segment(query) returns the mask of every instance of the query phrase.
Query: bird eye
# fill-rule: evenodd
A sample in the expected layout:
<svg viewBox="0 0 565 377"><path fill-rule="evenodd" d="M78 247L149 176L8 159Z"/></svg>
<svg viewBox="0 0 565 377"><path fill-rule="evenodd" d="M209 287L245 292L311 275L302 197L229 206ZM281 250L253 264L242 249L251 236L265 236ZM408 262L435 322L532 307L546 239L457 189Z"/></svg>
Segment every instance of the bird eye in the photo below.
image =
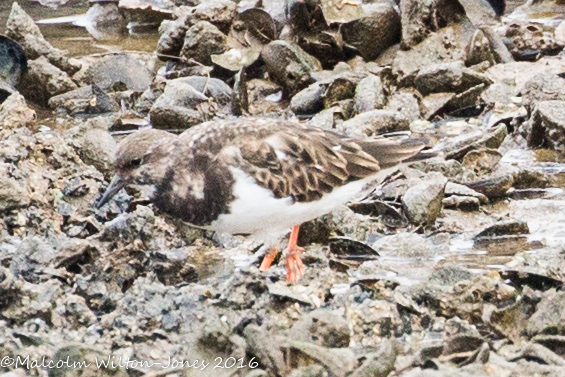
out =
<svg viewBox="0 0 565 377"><path fill-rule="evenodd" d="M142 162L142 159L140 158L134 158L136 159L132 159L130 163L130 166L135 168L140 166Z"/></svg>

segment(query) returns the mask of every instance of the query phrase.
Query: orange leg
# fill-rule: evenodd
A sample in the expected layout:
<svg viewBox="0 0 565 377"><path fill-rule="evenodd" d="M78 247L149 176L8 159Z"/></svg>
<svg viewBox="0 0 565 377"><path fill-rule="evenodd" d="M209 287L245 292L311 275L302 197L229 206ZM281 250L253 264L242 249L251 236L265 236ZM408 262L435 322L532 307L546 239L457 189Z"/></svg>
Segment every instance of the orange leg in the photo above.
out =
<svg viewBox="0 0 565 377"><path fill-rule="evenodd" d="M299 226L294 226L291 233L288 246L286 253L286 269L287 273L286 277L288 282L296 283L299 277L303 276L305 273L305 268L300 256L304 249L297 246L297 241L299 230ZM259 269L263 271L268 269L279 252L278 248L270 248L267 252L259 268Z"/></svg>
<svg viewBox="0 0 565 377"><path fill-rule="evenodd" d="M270 248L267 252L259 268L262 271L269 269L272 263L276 257L279 252L279 249L275 248Z"/></svg>
<svg viewBox="0 0 565 377"><path fill-rule="evenodd" d="M303 276L305 273L305 268L300 256L304 249L297 246L297 241L299 230L299 225L292 227L292 230L288 246L286 253L286 269L287 273L286 277L288 282L296 283L299 277Z"/></svg>

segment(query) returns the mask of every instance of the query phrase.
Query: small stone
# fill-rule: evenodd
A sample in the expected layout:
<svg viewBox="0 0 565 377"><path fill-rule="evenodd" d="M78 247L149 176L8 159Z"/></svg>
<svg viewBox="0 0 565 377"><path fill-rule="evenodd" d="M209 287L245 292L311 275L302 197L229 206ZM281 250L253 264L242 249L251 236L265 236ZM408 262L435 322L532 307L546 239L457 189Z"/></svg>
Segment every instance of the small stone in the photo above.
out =
<svg viewBox="0 0 565 377"><path fill-rule="evenodd" d="M26 207L30 204L30 200L29 193L26 186L12 178L8 178L7 176L2 176L0 179L0 212L4 213L11 210L19 208Z"/></svg>
<svg viewBox="0 0 565 377"><path fill-rule="evenodd" d="M431 173L425 181L409 188L402 198L402 202L408 218L414 224L424 224L433 225L436 219L439 215L441 211L447 179L442 175L438 173Z"/></svg>
<svg viewBox="0 0 565 377"><path fill-rule="evenodd" d="M319 61L315 58L309 55L297 45L285 41L277 40L270 43L264 47L261 53L261 57L265 63L265 67L269 75L270 79L287 89L288 93L291 95L298 92L313 83L312 74L314 72L320 71L322 67Z"/></svg>
<svg viewBox="0 0 565 377"><path fill-rule="evenodd" d="M532 315L528 321L526 329L527 332L530 337L539 334L544 334L565 335L565 320L563 317L563 313L565 313L565 292L561 291L557 292L555 289L551 289L544 293L541 301L536 308L536 312Z"/></svg>
<svg viewBox="0 0 565 377"><path fill-rule="evenodd" d="M565 80L555 74L547 73L539 73L525 83L522 92L522 102L525 107L532 109L537 106L540 102L547 101L552 101L556 100L561 101L565 101Z"/></svg>
<svg viewBox="0 0 565 377"><path fill-rule="evenodd" d="M108 178L112 176L117 150L117 143L108 131L112 123L113 119L109 118L96 117L89 120L79 126L73 127L64 134L70 139L69 144L76 148L78 154L85 163L93 165L96 169L104 174Z"/></svg>
<svg viewBox="0 0 565 377"><path fill-rule="evenodd" d="M490 199L500 198L506 196L508 191L512 186L514 179L513 174L506 174L508 175L503 175L489 179L464 183L464 185L486 196Z"/></svg>
<svg viewBox="0 0 565 377"><path fill-rule="evenodd" d="M531 118L531 131L528 137L528 145L534 148L544 145L552 149L561 151L565 151L565 100L555 100L553 101L543 101L538 104Z"/></svg>
<svg viewBox="0 0 565 377"><path fill-rule="evenodd" d="M391 371L394 370L397 353L393 341L386 340L378 347L377 351L366 356L366 359L363 363L350 377L387 377Z"/></svg>
<svg viewBox="0 0 565 377"><path fill-rule="evenodd" d="M484 204L488 203L488 198L484 195L464 185L459 184L452 182L448 182L445 189L445 196L448 197L452 196L471 197L475 198L479 200L480 204Z"/></svg>
<svg viewBox="0 0 565 377"><path fill-rule="evenodd" d="M343 317L324 309L318 309L306 315L294 324L289 333L290 337L297 340L310 342L325 347L348 347L350 338L349 330L347 322Z"/></svg>
<svg viewBox="0 0 565 377"><path fill-rule="evenodd" d="M465 211L476 211L480 209L480 200L474 197L464 196L449 196L451 197L444 198L442 202L444 208L455 209L459 209Z"/></svg>
<svg viewBox="0 0 565 377"><path fill-rule="evenodd" d="M224 33L229 33L230 27L237 15L237 3L230 0L212 0L208 1L202 2L193 8L189 20L191 24L195 24L200 21L206 21L214 25Z"/></svg>
<svg viewBox="0 0 565 377"><path fill-rule="evenodd" d="M529 234L530 232L528 225L525 221L517 220L509 220L500 222L499 222L486 228L477 234L475 238L487 237L507 235L516 235Z"/></svg>
<svg viewBox="0 0 565 377"><path fill-rule="evenodd" d="M43 56L28 62L28 70L23 76L19 88L21 93L28 99L43 105L47 105L50 97L77 89L77 86L66 73L53 65Z"/></svg>
<svg viewBox="0 0 565 377"><path fill-rule="evenodd" d="M357 113L361 113L377 109L382 109L386 104L387 99L385 95L383 85L381 79L377 76L371 74L360 81L355 90L355 110Z"/></svg>
<svg viewBox="0 0 565 377"><path fill-rule="evenodd" d="M405 131L409 130L409 120L400 112L388 110L372 110L360 114L351 119L344 122L336 128L340 132L353 137L364 138L367 136L375 136L384 133L390 132Z"/></svg>
<svg viewBox="0 0 565 377"><path fill-rule="evenodd" d="M379 255L384 256L410 258L415 258L429 256L431 249L431 244L425 238L420 235L412 233L397 233L399 234L382 237L373 244L372 247Z"/></svg>
<svg viewBox="0 0 565 377"><path fill-rule="evenodd" d="M498 163L502 157L502 154L496 150L492 149L481 149L477 150L471 151L465 155L462 162L462 166L474 171L475 173L479 175L491 173Z"/></svg>
<svg viewBox="0 0 565 377"><path fill-rule="evenodd" d="M449 92L461 93L471 88L481 84L489 85L492 82L484 75L465 67L462 61L455 61L457 62L442 63L426 67L419 72L415 79L416 88L424 95L432 93Z"/></svg>
<svg viewBox="0 0 565 377"><path fill-rule="evenodd" d="M211 55L223 53L227 48L227 42L226 35L221 32L216 26L206 21L199 21L188 29L185 36L185 40L179 56L189 59L193 59L205 65L212 65Z"/></svg>
<svg viewBox="0 0 565 377"><path fill-rule="evenodd" d="M394 8L391 3L385 2L378 3L362 4L364 17L348 23L343 24L341 31L345 42L355 47L366 61L370 61L375 59L389 47L400 41L401 27L399 15Z"/></svg>
<svg viewBox="0 0 565 377"><path fill-rule="evenodd" d="M24 98L22 95L16 92L10 95L4 102L0 104L0 127L6 129L25 127L32 129L34 128L36 117L36 112L28 107Z"/></svg>
<svg viewBox="0 0 565 377"><path fill-rule="evenodd" d="M318 112L324 108L324 103L323 96L326 90L326 88L318 83L314 83L293 96L290 104L290 108L295 114L300 115L314 114Z"/></svg>

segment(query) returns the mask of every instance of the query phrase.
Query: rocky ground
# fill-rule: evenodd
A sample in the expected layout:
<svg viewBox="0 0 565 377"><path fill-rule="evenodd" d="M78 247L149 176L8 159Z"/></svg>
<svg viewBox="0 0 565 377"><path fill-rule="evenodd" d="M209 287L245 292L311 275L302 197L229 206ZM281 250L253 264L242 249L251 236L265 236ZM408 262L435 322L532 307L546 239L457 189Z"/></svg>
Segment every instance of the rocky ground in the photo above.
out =
<svg viewBox="0 0 565 377"><path fill-rule="evenodd" d="M21 7L14 2L0 46L0 271L0 376L240 376L251 377L488 376L565 376L564 226L565 222L565 66L561 51L565 43L564 4L548 0L528 3L501 17L501 2L476 0L399 1L287 1L176 0L160 1L92 1L88 14L93 35L122 34L130 23L158 22L160 38L154 54L126 51L73 58L52 46ZM303 226L299 244L305 246L306 275L297 286L285 283L283 262L265 272L244 263L259 246L253 239L215 234L193 229L161 214L137 192L122 192L98 211L94 205L111 178L117 143L123 135L146 125L178 132L207 120L236 116L280 117L366 139L378 134L426 136L438 157L394 170L371 194ZM41 4L65 6L66 1L44 0Z"/></svg>

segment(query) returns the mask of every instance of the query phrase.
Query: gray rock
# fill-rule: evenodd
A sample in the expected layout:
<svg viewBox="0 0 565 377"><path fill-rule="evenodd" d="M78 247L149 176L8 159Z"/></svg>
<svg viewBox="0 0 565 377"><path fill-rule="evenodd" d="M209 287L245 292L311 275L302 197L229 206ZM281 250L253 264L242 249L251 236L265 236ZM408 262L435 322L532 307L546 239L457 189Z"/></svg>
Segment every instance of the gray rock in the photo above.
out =
<svg viewBox="0 0 565 377"><path fill-rule="evenodd" d="M488 255L499 256L510 256L522 251L530 250L536 248L534 243L530 242L526 236L506 235L508 236L477 237L474 241L473 248L480 250L487 250Z"/></svg>
<svg viewBox="0 0 565 377"><path fill-rule="evenodd" d="M545 30L542 26L532 22L512 22L506 29L507 48L517 61L526 59L520 59L524 54L529 55L534 51L542 55L553 55L555 52L563 49L563 43L556 40L553 33Z"/></svg>
<svg viewBox="0 0 565 377"><path fill-rule="evenodd" d="M86 122L67 131L64 135L70 139L69 144L75 148L78 154L85 163L93 165L96 169L104 174L107 179L111 177L113 171L117 149L117 143L108 131L113 121L113 118L102 118L98 117L90 119Z"/></svg>
<svg viewBox="0 0 565 377"><path fill-rule="evenodd" d="M341 31L343 35L343 40L357 49L363 58L367 61L374 60L388 48L400 41L400 31L401 33L400 17L390 2L381 2L379 3L363 4L364 16L357 20L343 24Z"/></svg>
<svg viewBox="0 0 565 377"><path fill-rule="evenodd" d="M14 92L16 87L20 81L22 73L27 69L27 59L24 51L18 43L7 37L1 35L0 40L0 104L5 98L5 96Z"/></svg>
<svg viewBox="0 0 565 377"><path fill-rule="evenodd" d="M185 36L188 29L188 21L189 15L185 15L174 20L164 20L159 27L159 40L157 46L157 53L160 54L172 56L179 56L184 43ZM163 56L162 60L167 60L169 59Z"/></svg>
<svg viewBox="0 0 565 377"><path fill-rule="evenodd" d="M384 133L409 130L409 121L401 112L386 110L372 110L360 114L351 119L344 122L337 127L338 132L344 133L347 135L363 138L367 136L372 136Z"/></svg>
<svg viewBox="0 0 565 377"><path fill-rule="evenodd" d="M395 346L391 340L385 340L378 348L376 352L368 354L362 365L354 371L351 377L387 377L391 371L394 370L397 353Z"/></svg>
<svg viewBox="0 0 565 377"><path fill-rule="evenodd" d="M465 211L476 211L480 209L480 202L478 198L469 196L451 196L443 199L442 203L444 208L453 209L459 209Z"/></svg>
<svg viewBox="0 0 565 377"><path fill-rule="evenodd" d="M495 83L491 85L481 94L481 98L484 102L493 104L497 103L504 104L508 104L512 103L511 98L519 95L520 91L519 87L502 82L498 83Z"/></svg>
<svg viewBox="0 0 565 377"><path fill-rule="evenodd" d="M565 99L539 102L531 118L531 130L528 136L528 146L533 147L547 146L552 149L561 151L565 151Z"/></svg>
<svg viewBox="0 0 565 377"><path fill-rule="evenodd" d="M475 236L476 238L496 236L507 235L517 235L528 234L530 233L529 228L526 222L519 220L509 220L505 221L499 222L486 228L480 232Z"/></svg>
<svg viewBox="0 0 565 377"><path fill-rule="evenodd" d="M19 88L21 93L30 100L39 104L47 105L49 98L53 96L77 89L76 85L66 73L53 65L43 56L28 62L29 68L22 78Z"/></svg>
<svg viewBox="0 0 565 377"><path fill-rule="evenodd" d="M44 38L39 28L31 17L19 6L15 1L12 5L11 11L6 24L6 34L21 44L25 51L28 59L37 59L43 56L53 65L59 69L71 75L75 73L80 69L80 65L76 61L70 60L65 56L65 52L55 48L48 42Z"/></svg>
<svg viewBox="0 0 565 377"><path fill-rule="evenodd" d="M460 93L478 85L483 84L490 85L491 81L484 75L465 67L462 61L443 63L428 66L419 71L415 79L415 83L416 87L423 95L427 95L431 93L450 92Z"/></svg>
<svg viewBox="0 0 565 377"><path fill-rule="evenodd" d="M442 3L435 1L429 1L407 0L400 2L400 12L402 19L402 45L404 49L408 49L417 45L428 37L429 34L438 30L440 24L447 24L451 21L458 20L461 16L461 11L454 3L448 2Z"/></svg>
<svg viewBox="0 0 565 377"><path fill-rule="evenodd" d="M259 369L254 369L256 370L251 370L247 375L246 373L245 377L268 377L269 375L266 371Z"/></svg>
<svg viewBox="0 0 565 377"><path fill-rule="evenodd" d="M214 116L216 112L221 112L226 113L231 112L232 89L221 80L214 78L192 76L175 79L168 81L163 94L157 98L150 111L150 116L151 122L155 128L169 129L173 128L180 129L185 129L190 127ZM210 98L213 98L212 106L210 106ZM206 90L205 94L201 90Z"/></svg>
<svg viewBox="0 0 565 377"><path fill-rule="evenodd" d="M76 295L70 295L66 296L64 300L65 314L67 318L73 323L75 327L84 326L89 326L96 321L96 317L92 311L88 307L84 298Z"/></svg>
<svg viewBox="0 0 565 377"><path fill-rule="evenodd" d="M318 365L314 364L309 366L301 367L293 370L287 377L328 377L328 373L323 366Z"/></svg>
<svg viewBox="0 0 565 377"><path fill-rule="evenodd" d="M529 189L544 188L548 186L549 184L548 178L542 172L529 168L521 169L514 175L514 182L513 187L517 189Z"/></svg>
<svg viewBox="0 0 565 377"><path fill-rule="evenodd" d="M9 129L23 127L34 129L36 117L36 112L28 107L24 98L22 95L16 92L10 95L4 102L0 104L0 127L4 129Z"/></svg>
<svg viewBox="0 0 565 377"><path fill-rule="evenodd" d="M522 91L522 104L527 108L533 110L540 102L557 100L561 101L565 101L565 80L555 74L547 73L540 73L533 77L524 84Z"/></svg>
<svg viewBox="0 0 565 377"><path fill-rule="evenodd" d="M309 343L291 340L287 339L283 344L283 348L287 350L288 360L292 363L301 359L310 359L324 366L330 377L344 377L353 370L355 359L353 352L348 348L325 348Z"/></svg>
<svg viewBox="0 0 565 377"><path fill-rule="evenodd" d="M94 83L103 88L111 86L117 83L125 84L125 87L130 90L135 90L142 91L146 89L150 86L154 75L148 67L147 55L132 53L115 53L106 55L94 61L86 70L81 82Z"/></svg>
<svg viewBox="0 0 565 377"><path fill-rule="evenodd" d="M250 324L244 329L244 335L247 341L250 350L256 356L261 367L271 371L278 376L287 376L287 369L283 353L277 342L273 343L273 337L263 329L256 325Z"/></svg>
<svg viewBox="0 0 565 377"><path fill-rule="evenodd" d="M422 118L429 120L433 120L436 116L440 116L446 112L446 108L450 102L454 99L456 93L433 93L428 95L422 99Z"/></svg>
<svg viewBox="0 0 565 377"><path fill-rule="evenodd" d="M343 110L339 107L334 107L327 109L325 109L318 113L308 122L308 126L309 125L316 127L324 128L325 129L332 130L336 128L337 120L345 117L340 117L340 114L343 114Z"/></svg>
<svg viewBox="0 0 565 377"><path fill-rule="evenodd" d="M445 138L436 144L435 149L444 151L444 155L445 159L461 159L468 153L473 150L488 148L493 149L498 149L501 145L508 132L505 124L501 124L485 135L479 130L463 134L455 137Z"/></svg>
<svg viewBox="0 0 565 377"><path fill-rule="evenodd" d="M436 219L439 215L441 211L447 179L443 175L436 173L432 173L427 176L425 181L417 185L410 187L404 195L402 199L403 206L409 220L414 224L424 224L433 225Z"/></svg>
<svg viewBox="0 0 565 377"><path fill-rule="evenodd" d="M324 108L324 101L323 96L326 90L326 87L321 85L318 83L314 83L309 86L296 94L292 97L290 105L290 109L296 114L314 114L318 112Z"/></svg>
<svg viewBox="0 0 565 377"><path fill-rule="evenodd" d="M387 110L397 111L403 114L406 119L410 122L420 118L420 103L418 94L410 91L397 91L388 98L388 103L385 107L386 111Z"/></svg>
<svg viewBox="0 0 565 377"><path fill-rule="evenodd" d="M109 350L105 350L83 344L72 344L59 347L50 358L56 365L60 360L63 366L60 368L50 368L48 375L50 377L73 377L77 376L92 377L98 376L103 377L124 377L128 376L127 369L118 367L116 362L113 367L110 363L109 367L100 366L98 369L96 362L100 363L100 360L108 360L108 356L113 353ZM84 363L89 366L83 368L79 368L73 367L73 363ZM67 360L70 362L66 365ZM80 370L80 374L76 373Z"/></svg>
<svg viewBox="0 0 565 377"><path fill-rule="evenodd" d="M319 61L313 57L309 55L298 46L287 42L278 40L270 43L262 49L261 56L265 63L265 67L269 74L269 76L273 81L286 88L289 94L294 94L306 87L313 82L311 72L321 71L321 65Z"/></svg>
<svg viewBox="0 0 565 377"><path fill-rule="evenodd" d="M452 286L457 283L461 281L470 280L472 276L471 272L467 269L459 265L451 263L448 263L436 268L432 273L428 279L428 283L440 285L445 286Z"/></svg>
<svg viewBox="0 0 565 377"><path fill-rule="evenodd" d="M434 64L455 61L464 59L465 54L464 51L468 41L463 37L464 33L462 25L454 24L440 30L431 34L421 43L406 51L402 50L398 51L392 65L393 74L398 75L399 82L407 86L413 83L414 78L421 69Z"/></svg>
<svg viewBox="0 0 565 377"><path fill-rule="evenodd" d="M15 303L19 303L20 299L22 285L22 281L16 279L12 273L9 269L4 267L0 267L0 290L2 291L2 295L0 298L0 308L4 310Z"/></svg>
<svg viewBox="0 0 565 377"><path fill-rule="evenodd" d="M149 113L149 118L153 127L161 129L181 129L181 130L189 128L203 121L202 115L197 111L179 106L170 106L165 105L161 106L154 106Z"/></svg>
<svg viewBox="0 0 565 377"><path fill-rule="evenodd" d="M193 59L205 65L212 65L211 54L222 54L227 48L227 40L226 35L219 30L216 26L206 21L199 21L188 29L186 33L184 43L179 56L189 59Z"/></svg>
<svg viewBox="0 0 565 377"><path fill-rule="evenodd" d="M475 191L464 185L452 182L448 182L445 189L445 197L455 196L468 197L476 198L480 203L480 204L484 204L488 203L488 198L484 195L476 191Z"/></svg>
<svg viewBox="0 0 565 377"><path fill-rule="evenodd" d="M462 162L462 166L469 169L474 171L477 175L487 174L492 172L502 157L502 154L496 150L487 148L485 149L480 149L471 151L465 155Z"/></svg>
<svg viewBox="0 0 565 377"><path fill-rule="evenodd" d="M490 41L482 30L477 29L473 34L465 51L466 52L465 63L468 66L473 66L478 65L485 62L488 63L487 68L490 66L495 65L496 63Z"/></svg>
<svg viewBox="0 0 565 377"><path fill-rule="evenodd" d="M231 25L237 14L236 10L237 4L230 0L213 0L211 1L206 1L202 2L193 8L189 20L190 24L194 25L200 21L206 21L214 25L224 33L228 33Z"/></svg>
<svg viewBox="0 0 565 377"><path fill-rule="evenodd" d="M278 85L270 81L259 79L252 79L248 81L247 86L248 99L250 106L250 113L252 114L267 113L282 107L282 103L276 103L282 93L282 88Z"/></svg>
<svg viewBox="0 0 565 377"><path fill-rule="evenodd" d="M526 329L527 332L530 337L539 334L544 334L565 335L565 318L563 318L563 313L565 313L565 292L562 291L556 292L555 289L550 289L549 291L545 292L541 301L536 308L536 312L532 315L528 321Z"/></svg>
<svg viewBox="0 0 565 377"><path fill-rule="evenodd" d="M377 109L381 109L386 105L387 99L385 95L383 85L381 79L377 76L370 74L367 77L360 81L355 90L355 110L357 113L361 113Z"/></svg>
<svg viewBox="0 0 565 377"><path fill-rule="evenodd" d="M0 179L0 212L4 213L14 209L26 207L30 204L30 194L25 184L7 176L7 172L4 170L4 174Z"/></svg>
<svg viewBox="0 0 565 377"><path fill-rule="evenodd" d="M411 258L426 257L430 255L431 249L431 244L423 236L413 233L408 233L404 232L393 235L383 237L376 241L372 246L373 249L383 256L398 257Z"/></svg>
<svg viewBox="0 0 565 377"><path fill-rule="evenodd" d="M353 98L355 91L357 82L356 78L346 74L335 78L330 82L326 90L324 97L324 104L326 108L334 106L341 101L347 100Z"/></svg>
<svg viewBox="0 0 565 377"><path fill-rule="evenodd" d="M301 341L314 343L320 346L333 348L338 347L348 347L350 338L349 330L347 321L341 316L334 313L326 309L318 309L308 314L295 323L289 332L289 336L293 339Z"/></svg>
<svg viewBox="0 0 565 377"><path fill-rule="evenodd" d="M514 179L513 174L506 174L484 180L463 183L468 187L486 196L490 199L495 199L500 198L506 196L508 191L512 186Z"/></svg>
<svg viewBox="0 0 565 377"><path fill-rule="evenodd" d="M96 85L89 85L50 98L48 102L49 107L54 110L65 111L69 114L74 115L83 113L94 114L99 114L118 111L120 108L119 103L115 98L115 93L108 94Z"/></svg>
<svg viewBox="0 0 565 377"><path fill-rule="evenodd" d="M455 111L461 109L470 108L479 104L479 99L486 86L485 84L480 84L469 89L461 93L457 94L444 106L444 110L447 112Z"/></svg>

